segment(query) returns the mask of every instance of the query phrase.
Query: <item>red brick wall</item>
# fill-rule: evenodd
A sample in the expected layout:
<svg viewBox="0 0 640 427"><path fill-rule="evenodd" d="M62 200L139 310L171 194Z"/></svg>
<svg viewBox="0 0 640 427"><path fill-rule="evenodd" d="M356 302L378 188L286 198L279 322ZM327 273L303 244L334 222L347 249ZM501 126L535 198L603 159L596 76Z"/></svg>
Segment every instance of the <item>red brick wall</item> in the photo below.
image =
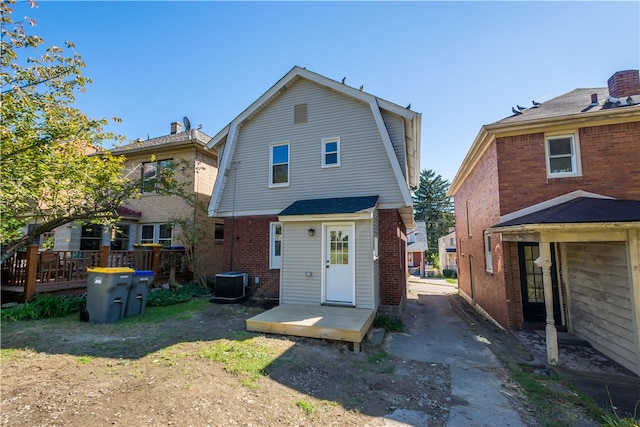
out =
<svg viewBox="0 0 640 427"><path fill-rule="evenodd" d="M640 94L639 70L627 70L617 72L608 79L608 86L610 95L614 97L625 97Z"/></svg>
<svg viewBox="0 0 640 427"><path fill-rule="evenodd" d="M407 266L406 259L406 240L402 240L402 236L406 234L406 228L397 210L379 210L379 282L380 306L401 306L404 302L406 295Z"/></svg>
<svg viewBox="0 0 640 427"><path fill-rule="evenodd" d="M506 290L502 243L498 234L491 235L493 250L493 273L487 272L485 264L484 231L499 222L500 212L498 189L498 166L496 145L492 144L483 155L473 171L458 190L454 198L456 217L456 236L458 240L458 258L459 272L458 276L459 288L470 297L496 321L505 326L509 324ZM469 211L470 234L467 225L467 202L469 202ZM473 262L473 269L475 276L472 283L470 275L471 267L470 262Z"/></svg>
<svg viewBox="0 0 640 427"><path fill-rule="evenodd" d="M540 133L502 138L498 138L496 142L498 151L500 182L500 206L502 215L519 210L537 203L577 190L582 190L622 199L640 199L640 126L640 122L582 128L579 132L579 142L582 166L582 176L566 178L547 178L544 134Z"/></svg>
<svg viewBox="0 0 640 427"><path fill-rule="evenodd" d="M507 287L506 289L508 297L507 303L509 314L508 327L518 329L522 327L523 321L523 313L521 289L518 253L518 242L504 242L503 250L505 254L505 272Z"/></svg>
<svg viewBox="0 0 640 427"><path fill-rule="evenodd" d="M224 231L224 271L236 271L249 273L249 281L248 294L252 296L274 298L279 298L279 290L280 270L269 269L269 256L270 222L277 222L278 218L274 216L254 216L225 218ZM255 286L255 277L259 277L259 287Z"/></svg>

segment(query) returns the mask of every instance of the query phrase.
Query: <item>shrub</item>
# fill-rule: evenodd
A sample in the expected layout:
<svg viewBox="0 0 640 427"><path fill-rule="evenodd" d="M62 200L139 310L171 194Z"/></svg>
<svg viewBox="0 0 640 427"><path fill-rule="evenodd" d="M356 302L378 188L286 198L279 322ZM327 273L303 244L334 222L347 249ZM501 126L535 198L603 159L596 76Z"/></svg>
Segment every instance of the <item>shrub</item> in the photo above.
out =
<svg viewBox="0 0 640 427"><path fill-rule="evenodd" d="M2 319L15 321L24 320L35 320L56 317L63 317L71 313L79 312L85 308L86 304L86 296L80 296L71 295L61 296L52 296L49 294L36 294L32 300L18 306L1 310L1 315Z"/></svg>
<svg viewBox="0 0 640 427"><path fill-rule="evenodd" d="M451 278L456 277L456 273L455 270L449 269L444 269L442 272L444 277L447 278Z"/></svg>
<svg viewBox="0 0 640 427"><path fill-rule="evenodd" d="M186 302L195 297L198 297L209 293L208 289L192 284L177 287L173 289L161 289L150 291L147 296L147 306L166 306Z"/></svg>
<svg viewBox="0 0 640 427"><path fill-rule="evenodd" d="M379 328L383 328L389 332L401 332L403 329L403 324L401 319L385 314L379 314L374 321L374 327Z"/></svg>

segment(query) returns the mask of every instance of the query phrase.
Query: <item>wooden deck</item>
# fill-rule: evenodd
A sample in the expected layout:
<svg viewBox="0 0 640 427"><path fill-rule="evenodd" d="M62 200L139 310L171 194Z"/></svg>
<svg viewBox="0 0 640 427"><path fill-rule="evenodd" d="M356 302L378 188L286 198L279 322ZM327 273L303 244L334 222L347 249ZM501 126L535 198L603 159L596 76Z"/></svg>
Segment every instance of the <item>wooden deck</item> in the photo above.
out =
<svg viewBox="0 0 640 427"><path fill-rule="evenodd" d="M361 309L349 307L297 305L281 305L251 318L246 320L246 331L271 333L316 338L349 342L353 343L353 351L360 352L360 344L372 325L375 315L375 311L370 309Z"/></svg>

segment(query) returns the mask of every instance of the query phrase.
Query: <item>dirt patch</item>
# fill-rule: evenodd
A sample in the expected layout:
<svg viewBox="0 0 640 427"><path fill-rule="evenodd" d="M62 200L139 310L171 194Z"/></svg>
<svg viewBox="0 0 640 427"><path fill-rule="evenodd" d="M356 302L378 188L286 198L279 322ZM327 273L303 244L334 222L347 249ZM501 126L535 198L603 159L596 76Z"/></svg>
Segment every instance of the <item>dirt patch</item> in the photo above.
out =
<svg viewBox="0 0 640 427"><path fill-rule="evenodd" d="M148 321L126 319L116 323L99 325L80 322L77 316L41 321L2 323L1 424L8 425L51 426L100 425L237 425L252 426L277 425L385 425L384 416L400 409L424 413L432 426L445 426L451 398L449 367L445 365L404 360L389 355L372 342L364 341L360 354L350 351L346 344L312 339L245 333L245 319L264 311L264 307L235 304L207 304L168 319ZM249 339L276 355L255 382L208 356L211 347L222 342L231 344ZM152 317L153 310L148 309L143 318Z"/></svg>

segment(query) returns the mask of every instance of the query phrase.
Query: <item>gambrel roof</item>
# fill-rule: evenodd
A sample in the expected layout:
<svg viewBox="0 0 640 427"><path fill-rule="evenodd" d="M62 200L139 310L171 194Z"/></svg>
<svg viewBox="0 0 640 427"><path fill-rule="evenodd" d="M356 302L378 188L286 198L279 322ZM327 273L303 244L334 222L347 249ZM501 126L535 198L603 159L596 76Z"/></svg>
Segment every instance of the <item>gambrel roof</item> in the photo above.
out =
<svg viewBox="0 0 640 427"><path fill-rule="evenodd" d="M385 150L388 157L400 190L403 194L403 199L406 206L412 206L412 200L409 188L419 186L419 175L421 115L409 109L376 97L363 91L296 66L240 114L234 120L211 139L207 145L209 149L219 148L224 143L224 149L221 157L219 174L209 206L209 216L216 216L221 198L224 191L226 176L232 163L232 159L240 129L244 124L269 105L286 90L301 79L305 79L321 86L369 105L377 127L383 141ZM391 139L383 119L382 111L394 114L402 118L404 123L405 146L407 162L405 177L394 150Z"/></svg>

